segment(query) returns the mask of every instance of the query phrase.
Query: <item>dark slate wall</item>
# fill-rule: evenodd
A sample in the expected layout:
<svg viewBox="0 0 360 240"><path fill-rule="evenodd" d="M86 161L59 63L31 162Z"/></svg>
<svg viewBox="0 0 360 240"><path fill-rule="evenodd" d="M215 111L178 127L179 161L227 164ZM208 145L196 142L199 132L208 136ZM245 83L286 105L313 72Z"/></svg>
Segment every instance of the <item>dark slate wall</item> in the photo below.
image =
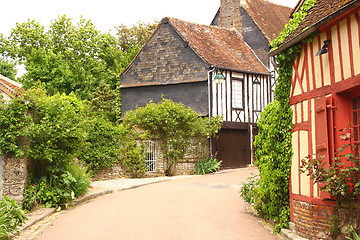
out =
<svg viewBox="0 0 360 240"><path fill-rule="evenodd" d="M270 63L268 54L269 50L269 44L267 40L261 31L252 19L242 7L241 7L240 11L241 11L243 26L243 36L245 41L253 50L257 55L260 60L261 60L268 68Z"/></svg>
<svg viewBox="0 0 360 240"><path fill-rule="evenodd" d="M136 106L141 107L145 106L150 100L157 102L161 100L161 96L168 99L171 99L176 102L182 102L185 106L190 107L198 113L202 115L207 115L208 109L208 101L207 86L207 82L198 82L196 83L188 83L169 85L152 86L129 88L124 88L121 93L122 97L122 114L124 117L124 113L129 110L134 110Z"/></svg>
<svg viewBox="0 0 360 240"><path fill-rule="evenodd" d="M156 33L148 42L134 61L130 67L121 77L121 86L129 86L139 84L153 84L153 85L184 82L203 81L207 79L207 69L209 66L199 57L193 51L181 37L175 31L169 23L163 23L162 24Z"/></svg>

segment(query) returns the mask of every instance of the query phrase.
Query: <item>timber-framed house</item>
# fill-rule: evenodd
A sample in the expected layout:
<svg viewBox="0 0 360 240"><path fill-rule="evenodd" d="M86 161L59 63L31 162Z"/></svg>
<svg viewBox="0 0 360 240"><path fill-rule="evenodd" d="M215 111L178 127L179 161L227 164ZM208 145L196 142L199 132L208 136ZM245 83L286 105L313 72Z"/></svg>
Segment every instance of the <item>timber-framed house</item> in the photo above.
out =
<svg viewBox="0 0 360 240"><path fill-rule="evenodd" d="M348 144L353 145L359 143L360 113L360 0L317 0L297 29L288 37L281 46L270 54L275 55L298 43L302 44L302 50L300 55L293 64L293 74L291 82L290 104L293 111L293 121L292 142L294 155L292 160L290 184L290 215L295 229L301 236L311 239L329 239L328 232L331 223L330 218L334 211L335 199L321 189L322 184L316 182L306 173L301 172L302 160L308 156L320 158L326 166L333 164L335 151L344 145ZM300 43L311 34L315 35L309 43ZM295 13L305 1L299 1ZM355 148L352 153L359 154L359 148Z"/></svg>
<svg viewBox="0 0 360 240"><path fill-rule="evenodd" d="M245 166L252 163L252 140L259 114L273 98L272 91L275 81L271 73L268 52L268 38L274 38L279 32L287 21L291 10L262 0L244 1L233 0L229 1L221 1L221 6L213 22L213 26L192 23L169 17L163 19L153 34L139 53L121 75L122 109L123 113L129 110L144 106L150 101L158 102L162 97L181 102L186 106L191 108L204 117L219 115L223 116L223 125L216 139L212 139L210 143L210 149L222 162L222 167L236 167ZM277 26L276 30L269 30L272 34L263 32L257 24L256 20L250 17L251 13L247 13L245 9L258 2L264 3L268 10L273 7L275 13L288 16L278 19L274 17L272 22L268 21L261 27L265 29L267 25ZM266 56L261 59L257 54L261 55L259 49L252 49L243 36L244 31L254 39L263 39L264 49ZM225 19L229 11L232 11L232 19ZM235 20L241 24L233 25ZM242 4L248 5L242 9ZM250 37L246 38L251 42Z"/></svg>

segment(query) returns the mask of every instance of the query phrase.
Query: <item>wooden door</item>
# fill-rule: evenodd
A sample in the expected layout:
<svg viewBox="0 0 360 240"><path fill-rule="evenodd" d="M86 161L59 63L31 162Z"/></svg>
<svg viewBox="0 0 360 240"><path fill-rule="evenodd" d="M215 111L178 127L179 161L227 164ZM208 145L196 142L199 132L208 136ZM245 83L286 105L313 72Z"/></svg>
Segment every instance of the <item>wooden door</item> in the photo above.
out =
<svg viewBox="0 0 360 240"><path fill-rule="evenodd" d="M231 168L242 167L250 164L249 143L249 134L247 129L221 129L218 134L218 136L215 142L215 150L217 153L217 159L222 160L222 168Z"/></svg>

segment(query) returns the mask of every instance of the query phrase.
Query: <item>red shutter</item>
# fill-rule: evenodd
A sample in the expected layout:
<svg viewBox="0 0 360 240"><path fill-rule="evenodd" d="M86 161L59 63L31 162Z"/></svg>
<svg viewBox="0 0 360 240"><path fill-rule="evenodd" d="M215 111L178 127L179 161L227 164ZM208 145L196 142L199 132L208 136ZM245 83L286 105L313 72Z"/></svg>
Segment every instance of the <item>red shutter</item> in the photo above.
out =
<svg viewBox="0 0 360 240"><path fill-rule="evenodd" d="M316 157L321 159L325 162L325 166L329 166L330 161L329 158L329 123L331 123L331 119L328 119L329 115L333 115L328 111L326 101L326 96L319 98L315 100L315 125L316 153ZM330 194L327 192L320 191L320 198L330 198ZM319 188L325 185L323 184L319 184Z"/></svg>

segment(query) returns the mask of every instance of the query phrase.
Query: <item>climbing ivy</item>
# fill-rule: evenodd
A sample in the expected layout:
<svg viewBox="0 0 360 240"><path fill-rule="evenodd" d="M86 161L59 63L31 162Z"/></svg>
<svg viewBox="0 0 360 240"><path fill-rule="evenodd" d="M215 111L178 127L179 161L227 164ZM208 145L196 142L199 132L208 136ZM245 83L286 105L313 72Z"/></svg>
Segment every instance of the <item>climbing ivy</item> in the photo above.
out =
<svg viewBox="0 0 360 240"><path fill-rule="evenodd" d="M292 67L295 60L300 54L302 47L301 41L277 55L276 60L278 64L278 74L277 85L275 91L275 101L267 106L261 116L258 124L259 132L255 139L254 145L257 147L256 156L256 164L260 173L260 178L258 182L258 186L253 191L254 196L253 201L256 209L260 215L267 219L273 219L275 223L275 231L288 226L289 218L289 183L292 153L291 139L292 119L292 111L289 104L289 98L291 87ZM298 12L296 12L280 34L278 38L271 42L271 46L273 50L279 47L284 41L299 25L316 2L316 0L307 0L303 4Z"/></svg>
<svg viewBox="0 0 360 240"><path fill-rule="evenodd" d="M270 44L273 49L271 50L273 50L279 47L284 41L287 37L295 31L306 16L308 11L314 6L317 1L318 0L306 0L302 5L298 11L292 15L292 17L289 22L285 25L283 30L282 30L277 38L273 40Z"/></svg>

